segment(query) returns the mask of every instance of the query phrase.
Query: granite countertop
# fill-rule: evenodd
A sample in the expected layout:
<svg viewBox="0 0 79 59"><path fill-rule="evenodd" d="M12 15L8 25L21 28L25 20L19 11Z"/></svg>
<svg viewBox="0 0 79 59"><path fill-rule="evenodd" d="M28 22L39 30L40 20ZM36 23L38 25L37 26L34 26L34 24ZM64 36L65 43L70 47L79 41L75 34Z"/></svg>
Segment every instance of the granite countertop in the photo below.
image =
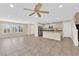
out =
<svg viewBox="0 0 79 59"><path fill-rule="evenodd" d="M40 30L43 31L55 31L53 30Z"/></svg>
<svg viewBox="0 0 79 59"><path fill-rule="evenodd" d="M59 32L63 30L41 30L44 31L50 31Z"/></svg>

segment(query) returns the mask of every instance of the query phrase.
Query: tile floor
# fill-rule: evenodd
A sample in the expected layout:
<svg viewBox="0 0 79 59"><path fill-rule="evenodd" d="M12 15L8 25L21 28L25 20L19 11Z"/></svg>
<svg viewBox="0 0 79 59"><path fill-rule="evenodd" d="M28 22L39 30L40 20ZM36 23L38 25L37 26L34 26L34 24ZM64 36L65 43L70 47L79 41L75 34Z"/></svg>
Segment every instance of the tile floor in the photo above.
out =
<svg viewBox="0 0 79 59"><path fill-rule="evenodd" d="M23 36L13 37L14 38L9 37L11 38L0 39L0 56L79 56L79 47L75 47L72 40L68 38L65 38L60 41L57 41L52 39L48 39L40 37L37 37L24 35Z"/></svg>

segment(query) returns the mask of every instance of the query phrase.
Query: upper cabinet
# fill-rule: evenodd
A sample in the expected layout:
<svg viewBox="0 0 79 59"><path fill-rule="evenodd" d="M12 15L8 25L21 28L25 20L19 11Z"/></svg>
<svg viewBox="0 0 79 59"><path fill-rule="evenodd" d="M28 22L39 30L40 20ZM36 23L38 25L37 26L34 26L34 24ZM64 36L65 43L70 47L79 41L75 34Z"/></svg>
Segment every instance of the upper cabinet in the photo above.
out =
<svg viewBox="0 0 79 59"><path fill-rule="evenodd" d="M57 23L59 24L46 24L43 26L43 30L62 30L62 23Z"/></svg>

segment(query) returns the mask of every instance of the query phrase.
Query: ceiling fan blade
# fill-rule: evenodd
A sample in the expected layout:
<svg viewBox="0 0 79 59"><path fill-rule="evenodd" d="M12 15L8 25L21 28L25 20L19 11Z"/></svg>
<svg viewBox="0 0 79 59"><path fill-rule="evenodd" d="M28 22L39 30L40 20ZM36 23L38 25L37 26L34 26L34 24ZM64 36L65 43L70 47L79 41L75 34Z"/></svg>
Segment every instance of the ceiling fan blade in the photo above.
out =
<svg viewBox="0 0 79 59"><path fill-rule="evenodd" d="M31 16L36 13L34 12L28 15Z"/></svg>
<svg viewBox="0 0 79 59"><path fill-rule="evenodd" d="M34 11L35 10L24 8L24 10Z"/></svg>
<svg viewBox="0 0 79 59"><path fill-rule="evenodd" d="M48 15L49 11L38 11L41 13L47 13Z"/></svg>
<svg viewBox="0 0 79 59"><path fill-rule="evenodd" d="M37 10L35 11L39 10L40 10L40 9L42 5L43 4L38 3L37 5L36 3L34 10Z"/></svg>
<svg viewBox="0 0 79 59"><path fill-rule="evenodd" d="M37 13L38 17L41 17L40 13Z"/></svg>

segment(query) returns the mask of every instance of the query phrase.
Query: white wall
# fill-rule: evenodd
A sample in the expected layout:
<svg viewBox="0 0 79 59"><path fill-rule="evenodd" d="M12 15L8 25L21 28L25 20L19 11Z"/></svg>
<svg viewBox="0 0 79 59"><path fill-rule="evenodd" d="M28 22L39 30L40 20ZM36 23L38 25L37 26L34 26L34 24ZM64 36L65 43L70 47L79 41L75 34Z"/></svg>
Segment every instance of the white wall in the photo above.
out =
<svg viewBox="0 0 79 59"><path fill-rule="evenodd" d="M35 36L38 37L38 23L35 23Z"/></svg>
<svg viewBox="0 0 79 59"><path fill-rule="evenodd" d="M63 25L63 37L72 37L72 31L71 33L72 29L71 22L70 21L68 22L64 22Z"/></svg>
<svg viewBox="0 0 79 59"><path fill-rule="evenodd" d="M19 20L13 19L1 19L0 17L0 22L8 22L15 23L26 24L34 24L36 22L26 21L21 20L17 19Z"/></svg>
<svg viewBox="0 0 79 59"><path fill-rule="evenodd" d="M66 22L63 23L63 37L71 37L75 46L78 46L78 32L75 25L75 23L72 19L72 21Z"/></svg>
<svg viewBox="0 0 79 59"><path fill-rule="evenodd" d="M31 34L35 34L35 28L34 24L31 24Z"/></svg>

